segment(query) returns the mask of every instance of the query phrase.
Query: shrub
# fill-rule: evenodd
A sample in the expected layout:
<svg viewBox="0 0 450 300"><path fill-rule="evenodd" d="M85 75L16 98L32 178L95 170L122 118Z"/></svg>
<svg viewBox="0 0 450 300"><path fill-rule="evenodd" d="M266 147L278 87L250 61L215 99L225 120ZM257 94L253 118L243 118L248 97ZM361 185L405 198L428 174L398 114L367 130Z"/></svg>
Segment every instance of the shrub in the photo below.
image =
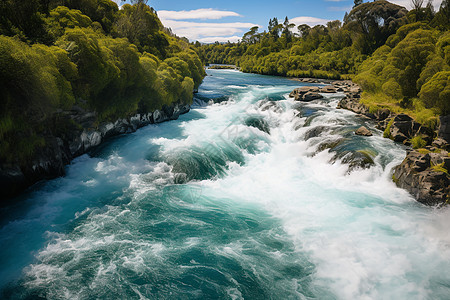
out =
<svg viewBox="0 0 450 300"><path fill-rule="evenodd" d="M420 97L423 101L426 107L434 107L438 108L441 114L444 115L450 114L450 71L443 71L434 75L428 82L423 85L419 94Z"/></svg>
<svg viewBox="0 0 450 300"><path fill-rule="evenodd" d="M394 119L391 119L388 124L386 128L383 133L383 137L386 138L390 138L391 140L392 136L390 132L390 129L393 123Z"/></svg>
<svg viewBox="0 0 450 300"><path fill-rule="evenodd" d="M411 139L410 140L411 144L413 148L413 149L417 149L425 147L427 144L427 142L420 136L416 136Z"/></svg>

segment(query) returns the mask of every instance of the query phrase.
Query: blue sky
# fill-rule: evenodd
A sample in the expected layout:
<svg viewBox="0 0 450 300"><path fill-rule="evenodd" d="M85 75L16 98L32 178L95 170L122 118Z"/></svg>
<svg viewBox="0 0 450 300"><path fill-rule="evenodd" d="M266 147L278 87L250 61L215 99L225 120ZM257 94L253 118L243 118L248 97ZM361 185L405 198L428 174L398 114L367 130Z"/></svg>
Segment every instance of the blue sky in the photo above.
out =
<svg viewBox="0 0 450 300"><path fill-rule="evenodd" d="M260 31L266 30L270 18L277 17L282 23L286 16L297 25L305 23L309 25L325 24L331 20L342 20L346 11L350 11L354 0L269 0L227 0L223 1L211 0L149 0L148 4L157 10L160 18L165 26L171 28L176 35L187 37L192 41L196 40L207 43L217 41L221 42L236 41L253 26L260 26ZM410 0L394 0L390 2L409 7ZM434 0L435 7L439 7L441 0ZM120 4L121 0L114 0Z"/></svg>

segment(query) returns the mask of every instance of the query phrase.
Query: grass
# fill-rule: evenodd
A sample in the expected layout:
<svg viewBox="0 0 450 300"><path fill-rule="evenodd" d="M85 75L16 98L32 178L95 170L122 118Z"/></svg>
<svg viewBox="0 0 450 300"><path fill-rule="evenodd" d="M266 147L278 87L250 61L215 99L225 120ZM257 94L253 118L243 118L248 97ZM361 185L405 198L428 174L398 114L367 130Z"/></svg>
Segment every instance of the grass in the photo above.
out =
<svg viewBox="0 0 450 300"><path fill-rule="evenodd" d="M431 167L434 171L439 172L443 172L448 175L449 175L448 170L444 168L444 163L442 163Z"/></svg>
<svg viewBox="0 0 450 300"><path fill-rule="evenodd" d="M427 150L429 149L419 148L421 149L417 149L418 152L422 154L427 154L431 152L432 151Z"/></svg>
<svg viewBox="0 0 450 300"><path fill-rule="evenodd" d="M368 92L363 92L360 102L365 105L369 107L369 112L375 112L379 109L386 108L393 112L397 114L404 113L410 116L419 123L428 127L434 130L438 128L437 127L439 122L439 115L437 111L425 107L420 99L416 98L412 100L410 107L404 108L400 105L400 99L396 99L389 96L381 92L370 93Z"/></svg>
<svg viewBox="0 0 450 300"><path fill-rule="evenodd" d="M396 177L393 173L392 178L393 182L397 184L398 184L399 181L397 177L396 179Z"/></svg>
<svg viewBox="0 0 450 300"><path fill-rule="evenodd" d="M410 139L411 144L413 148L413 149L417 149L425 147L427 144L427 143L421 136L417 136Z"/></svg>
<svg viewBox="0 0 450 300"><path fill-rule="evenodd" d="M383 133L383 137L385 138L389 138L391 139L392 137L390 131L390 129L394 121L394 119L391 119L388 124L384 132Z"/></svg>

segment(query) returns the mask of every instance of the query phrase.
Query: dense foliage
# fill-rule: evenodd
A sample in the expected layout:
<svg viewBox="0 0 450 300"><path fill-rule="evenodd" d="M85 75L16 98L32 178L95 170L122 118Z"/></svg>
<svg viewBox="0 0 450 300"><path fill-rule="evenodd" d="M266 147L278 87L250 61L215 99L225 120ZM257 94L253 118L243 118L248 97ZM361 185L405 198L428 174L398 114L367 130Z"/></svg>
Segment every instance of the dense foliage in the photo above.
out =
<svg viewBox="0 0 450 300"><path fill-rule="evenodd" d="M351 12L344 17L344 25L339 21L328 22L326 26L318 25L312 28L305 24L298 26L295 34L291 30L293 26L287 18L281 25L276 18L269 20L268 31L259 32L257 27L251 28L238 43L202 45L195 44L199 55L206 63L227 64L236 64L245 72L296 77L341 78L354 78L364 89L363 101L374 109L384 105L395 111L404 111L425 122L435 122L435 116L441 114L445 115L450 113L450 67L450 9L448 0L443 0L439 11L435 13L430 2L426 7L417 7L409 12L404 8L383 0L371 2L355 1L355 5Z"/></svg>
<svg viewBox="0 0 450 300"><path fill-rule="evenodd" d="M0 3L0 162L26 162L36 148L45 145L44 135L56 130L54 121L75 105L97 113L99 122L124 117L137 112L148 112L176 102L191 103L193 90L199 86L204 75L203 66L197 55L186 41L171 34L161 23L153 9L141 1L131 5L124 5L121 11L111 0L34 0L26 1L5 0Z"/></svg>

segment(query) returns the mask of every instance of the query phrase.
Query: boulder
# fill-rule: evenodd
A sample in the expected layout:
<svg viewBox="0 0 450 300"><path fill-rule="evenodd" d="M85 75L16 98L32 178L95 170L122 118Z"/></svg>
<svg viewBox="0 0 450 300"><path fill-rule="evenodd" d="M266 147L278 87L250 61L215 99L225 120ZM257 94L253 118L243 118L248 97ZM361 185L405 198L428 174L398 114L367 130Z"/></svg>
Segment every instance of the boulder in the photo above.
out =
<svg viewBox="0 0 450 300"><path fill-rule="evenodd" d="M386 119L391 115L391 111L388 109L379 109L374 113L375 117L378 121L382 121Z"/></svg>
<svg viewBox="0 0 450 300"><path fill-rule="evenodd" d="M283 110L279 105L279 104L273 101L270 101L266 99L262 100L257 104L257 105L261 111L265 111L269 110L277 113L281 113Z"/></svg>
<svg viewBox="0 0 450 300"><path fill-rule="evenodd" d="M297 88L292 91L289 95L289 97L294 98L296 99L294 100L298 100L298 97L305 94L309 92L314 92L316 93L320 91L318 87L314 86L302 86L304 87Z"/></svg>
<svg viewBox="0 0 450 300"><path fill-rule="evenodd" d="M333 163L340 159L341 159L341 162L348 165L348 171L349 173L356 169L365 169L369 168L374 165L374 161L370 151L364 150L358 150L356 151L337 151L333 157L330 161L330 163Z"/></svg>
<svg viewBox="0 0 450 300"><path fill-rule="evenodd" d="M314 92L308 92L297 99L296 97L296 100L304 101L307 102L323 98L323 96L318 93Z"/></svg>
<svg viewBox="0 0 450 300"><path fill-rule="evenodd" d="M350 110L358 114L362 114L370 117L374 115L369 113L369 108L359 102L359 99L354 98L344 97L343 99L338 102L337 108Z"/></svg>
<svg viewBox="0 0 450 300"><path fill-rule="evenodd" d="M292 91L289 95L291 97L295 97L293 98L297 101L303 101L307 102L312 101L317 99L321 99L324 97L318 93L320 91L318 87L312 86L305 86L303 87L297 88Z"/></svg>
<svg viewBox="0 0 450 300"><path fill-rule="evenodd" d="M407 144L408 140L414 137L420 127L420 124L416 122L409 116L405 114L399 114L394 117L393 122L389 130L392 139L396 142Z"/></svg>
<svg viewBox="0 0 450 300"><path fill-rule="evenodd" d="M408 152L407 156L401 164L394 169L393 179L397 186L410 192L413 197L418 201L427 205L443 205L449 200L450 190L450 178L448 174L435 167L435 163L442 162L438 165L444 166L450 166L450 160L446 151L439 153L421 153L415 150Z"/></svg>
<svg viewBox="0 0 450 300"><path fill-rule="evenodd" d="M335 93L337 92L336 88L335 88L332 86L326 86L321 88L320 87L320 92L323 93Z"/></svg>
<svg viewBox="0 0 450 300"><path fill-rule="evenodd" d="M259 130L267 133L270 134L270 129L269 125L263 117L257 116L250 116L245 120L245 124L250 127L253 127L259 129Z"/></svg>
<svg viewBox="0 0 450 300"><path fill-rule="evenodd" d="M356 130L355 133L356 135L367 136L371 136L373 135L371 131L364 126L362 126Z"/></svg>
<svg viewBox="0 0 450 300"><path fill-rule="evenodd" d="M370 154L366 151L361 150L359 151L351 152L343 158L342 162L347 164L349 165L348 169L348 173L356 169L365 169L369 168L375 164L373 159Z"/></svg>

